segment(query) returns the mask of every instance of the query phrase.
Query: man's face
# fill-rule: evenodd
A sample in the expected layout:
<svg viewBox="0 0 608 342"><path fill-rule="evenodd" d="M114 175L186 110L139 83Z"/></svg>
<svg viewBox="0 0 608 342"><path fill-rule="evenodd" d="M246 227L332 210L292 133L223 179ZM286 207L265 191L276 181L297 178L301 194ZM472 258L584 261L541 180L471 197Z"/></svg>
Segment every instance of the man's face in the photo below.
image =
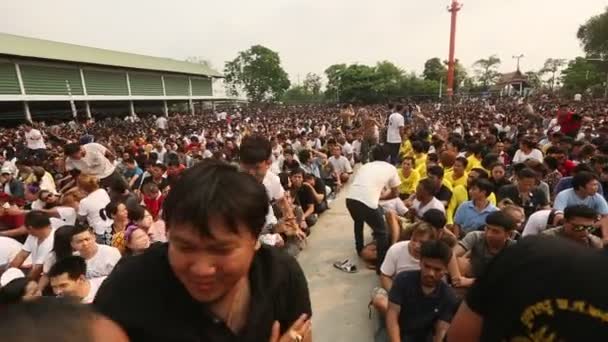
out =
<svg viewBox="0 0 608 342"><path fill-rule="evenodd" d="M296 188L300 188L302 186L303 180L303 176L300 174L299 173L292 175L291 178L292 185Z"/></svg>
<svg viewBox="0 0 608 342"><path fill-rule="evenodd" d="M416 234L413 234L410 240L409 245L409 251L412 256L417 259L420 259L420 251L422 243L426 242L426 241L430 240L430 234L420 232Z"/></svg>
<svg viewBox="0 0 608 342"><path fill-rule="evenodd" d="M595 220L581 217L574 217L564 223L564 230L567 236L568 236L574 240L586 243L589 232L593 230L593 225Z"/></svg>
<svg viewBox="0 0 608 342"><path fill-rule="evenodd" d="M136 168L136 167L135 163L128 163L126 164L127 168L127 169L131 170L135 170Z"/></svg>
<svg viewBox="0 0 608 342"><path fill-rule="evenodd" d="M161 178L163 174L163 172L162 168L155 166L150 169L150 172L154 178Z"/></svg>
<svg viewBox="0 0 608 342"><path fill-rule="evenodd" d="M532 178L519 178L518 181L518 185L520 193L530 193L532 189L536 186L536 179Z"/></svg>
<svg viewBox="0 0 608 342"><path fill-rule="evenodd" d="M78 160L82 159L83 156L84 158L85 153L83 149L82 150L82 146L79 151L74 153L69 156L71 159Z"/></svg>
<svg viewBox="0 0 608 342"><path fill-rule="evenodd" d="M47 232L47 229L41 228L43 229L33 229L32 227L28 226L27 225L26 229L29 235L31 235L39 239L41 239L45 237L45 233Z"/></svg>
<svg viewBox="0 0 608 342"><path fill-rule="evenodd" d="M492 169L492 175L493 179L498 180L504 178L505 174L505 170L501 167L496 167Z"/></svg>
<svg viewBox="0 0 608 342"><path fill-rule="evenodd" d="M11 175L7 173L4 173L0 175L0 182L4 183L10 180L11 179Z"/></svg>
<svg viewBox="0 0 608 342"><path fill-rule="evenodd" d="M566 158L565 154L561 153L553 153L548 155L551 156L555 158L559 163L563 163L566 159Z"/></svg>
<svg viewBox="0 0 608 342"><path fill-rule="evenodd" d="M408 171L412 170L412 161L408 159L404 159L402 163L402 167L404 171Z"/></svg>
<svg viewBox="0 0 608 342"><path fill-rule="evenodd" d="M85 231L80 233L73 236L71 240L71 245L74 250L82 254L88 255L92 252L94 248L96 243L95 238L92 232L88 231Z"/></svg>
<svg viewBox="0 0 608 342"><path fill-rule="evenodd" d="M422 258L420 262L421 270L421 282L423 286L428 287L434 287L442 280L445 275L447 271L447 267L442 261L438 259L426 258Z"/></svg>
<svg viewBox="0 0 608 342"><path fill-rule="evenodd" d="M442 182L442 178L440 178L435 175L433 175L429 174L428 177L431 181L432 180L436 187L439 188L441 186Z"/></svg>
<svg viewBox="0 0 608 342"><path fill-rule="evenodd" d="M480 191L478 187L476 186L472 186L469 190L469 195L472 200L478 200L484 197L484 193Z"/></svg>
<svg viewBox="0 0 608 342"><path fill-rule="evenodd" d="M455 174L459 174L460 175L464 173L465 169L464 165L460 161L456 161L453 166L453 170Z"/></svg>
<svg viewBox="0 0 608 342"><path fill-rule="evenodd" d="M241 163L241 169L247 173L248 173L256 178L259 182L263 181L266 174L270 167L271 163L270 161L263 161L256 164L249 164Z"/></svg>
<svg viewBox="0 0 608 342"><path fill-rule="evenodd" d="M63 273L63 274L50 278L50 283L54 293L56 295L59 297L76 297L81 287L85 281L84 275L75 280L70 278L67 273Z"/></svg>
<svg viewBox="0 0 608 342"><path fill-rule="evenodd" d="M495 149L494 147L495 152L499 153L504 151L505 147L504 143L500 142L498 142L497 144L496 142Z"/></svg>
<svg viewBox="0 0 608 342"><path fill-rule="evenodd" d="M490 225L486 225L485 229L485 233L486 243L491 247L498 249L500 249L504 247L510 235L502 227Z"/></svg>
<svg viewBox="0 0 608 342"><path fill-rule="evenodd" d="M598 191L599 187L599 183L596 179L589 181L585 186L584 188L585 192L588 196L592 196L596 194Z"/></svg>
<svg viewBox="0 0 608 342"><path fill-rule="evenodd" d="M170 227L168 256L170 265L176 276L195 300L206 303L214 302L222 298L240 281L247 277L256 249L257 239L242 222L238 222L238 233L233 233L223 220L213 216L209 222L211 236L203 236L191 225L183 224Z"/></svg>
<svg viewBox="0 0 608 342"><path fill-rule="evenodd" d="M334 146L332 149L332 155L337 158L338 157L341 155L340 147L338 146Z"/></svg>

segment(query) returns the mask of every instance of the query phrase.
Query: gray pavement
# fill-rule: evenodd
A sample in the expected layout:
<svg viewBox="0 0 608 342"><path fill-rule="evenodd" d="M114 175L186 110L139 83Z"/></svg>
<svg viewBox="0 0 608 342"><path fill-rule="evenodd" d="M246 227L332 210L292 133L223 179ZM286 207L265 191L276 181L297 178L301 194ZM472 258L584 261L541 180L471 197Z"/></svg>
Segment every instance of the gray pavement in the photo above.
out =
<svg viewBox="0 0 608 342"><path fill-rule="evenodd" d="M345 195L348 189L344 189L330 205L331 209L323 214L316 225L312 229L307 248L300 253L298 259L307 277L312 302L313 318L313 337L315 342L366 342L373 341L377 317L375 312L369 320L367 305L370 297L371 290L377 283L377 278L374 271L366 269L364 263L358 259L354 247L353 224L345 205ZM359 273L350 274L337 270L331 265L335 262L347 258L358 264ZM371 239L370 229L366 227L366 239Z"/></svg>

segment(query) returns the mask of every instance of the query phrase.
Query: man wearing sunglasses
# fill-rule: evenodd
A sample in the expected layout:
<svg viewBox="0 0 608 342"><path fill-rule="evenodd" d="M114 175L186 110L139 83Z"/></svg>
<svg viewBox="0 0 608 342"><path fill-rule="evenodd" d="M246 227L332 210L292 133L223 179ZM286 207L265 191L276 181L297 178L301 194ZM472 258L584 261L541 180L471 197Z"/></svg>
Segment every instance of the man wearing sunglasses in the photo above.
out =
<svg viewBox="0 0 608 342"><path fill-rule="evenodd" d="M543 235L556 236L569 239L579 243L581 243L589 247L601 249L603 246L601 239L591 234L591 232L595 229L594 224L599 216L594 209L584 205L573 205L565 208L564 213L565 223L561 226L552 228L542 232Z"/></svg>

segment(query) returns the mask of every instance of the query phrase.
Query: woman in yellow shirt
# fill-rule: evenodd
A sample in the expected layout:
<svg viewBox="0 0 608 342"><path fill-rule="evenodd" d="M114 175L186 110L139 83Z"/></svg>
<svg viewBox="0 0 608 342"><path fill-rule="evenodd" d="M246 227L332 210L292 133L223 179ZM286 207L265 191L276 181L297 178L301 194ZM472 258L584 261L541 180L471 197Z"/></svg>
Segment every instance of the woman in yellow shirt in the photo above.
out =
<svg viewBox="0 0 608 342"><path fill-rule="evenodd" d="M467 158L463 157L458 157L455 161L451 171L446 173L445 177L454 189L457 185L462 185L466 187L467 183L468 172L465 171L467 167L468 162Z"/></svg>
<svg viewBox="0 0 608 342"><path fill-rule="evenodd" d="M414 194L418 185L420 178L419 172L415 170L415 159L412 157L405 157L402 163L402 167L398 171L398 175L401 181L399 188L400 196L401 199L407 199L410 195Z"/></svg>

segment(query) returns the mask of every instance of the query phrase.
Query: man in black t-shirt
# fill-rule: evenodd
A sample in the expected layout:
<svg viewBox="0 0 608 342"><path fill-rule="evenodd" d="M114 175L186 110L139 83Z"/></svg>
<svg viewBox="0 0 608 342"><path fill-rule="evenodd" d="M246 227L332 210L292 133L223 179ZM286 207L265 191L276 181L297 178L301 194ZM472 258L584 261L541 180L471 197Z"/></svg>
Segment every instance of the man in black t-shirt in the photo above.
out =
<svg viewBox="0 0 608 342"><path fill-rule="evenodd" d="M457 300L451 288L442 280L447 272L447 267L452 255L451 248L441 241L435 240L428 240L421 245L420 271L407 271L399 273L395 278L389 294L389 306L386 318L387 331L391 341L423 342L430 341L443 341L457 307Z"/></svg>
<svg viewBox="0 0 608 342"><path fill-rule="evenodd" d="M517 184L502 186L497 194L497 202L499 202L506 198L510 199L517 205L523 208L525 213L526 218L528 218L535 212L544 209L548 209L549 202L545 194L536 186L537 182L537 176L536 172L529 168L522 168L517 174Z"/></svg>
<svg viewBox="0 0 608 342"><path fill-rule="evenodd" d="M443 183L444 172L443 168L437 165L433 165L435 166L430 166L427 170L427 174L429 179L433 180L435 184L435 191L434 196L439 200L447 207L448 204L452 196L452 191L447 187Z"/></svg>
<svg viewBox="0 0 608 342"><path fill-rule="evenodd" d="M182 173L164 202L163 215L168 232L168 243L151 247L143 255L123 260L105 281L97 293L94 304L99 311L119 324L127 333L132 341L201 341L212 342L239 341L269 341L271 336L282 334L281 340L311 341L310 321L311 307L306 278L296 260L279 250L258 244L258 237L264 225L269 208L269 201L265 187L252 176L239 171L231 165L208 158Z"/></svg>
<svg viewBox="0 0 608 342"><path fill-rule="evenodd" d="M300 167L291 172L290 177L293 191L295 192L295 197L303 212L303 217L309 227L313 226L317 222L318 216L315 211L315 206L317 203L317 199L315 195L315 190L310 185L303 182L304 178L304 171Z"/></svg>
<svg viewBox="0 0 608 342"><path fill-rule="evenodd" d="M543 236L529 236L518 241L518 243L499 254L488 267L485 273L477 279L455 316L448 335L448 342L471 341L605 341L608 334L608 304L605 287L608 282L608 256L565 239Z"/></svg>

